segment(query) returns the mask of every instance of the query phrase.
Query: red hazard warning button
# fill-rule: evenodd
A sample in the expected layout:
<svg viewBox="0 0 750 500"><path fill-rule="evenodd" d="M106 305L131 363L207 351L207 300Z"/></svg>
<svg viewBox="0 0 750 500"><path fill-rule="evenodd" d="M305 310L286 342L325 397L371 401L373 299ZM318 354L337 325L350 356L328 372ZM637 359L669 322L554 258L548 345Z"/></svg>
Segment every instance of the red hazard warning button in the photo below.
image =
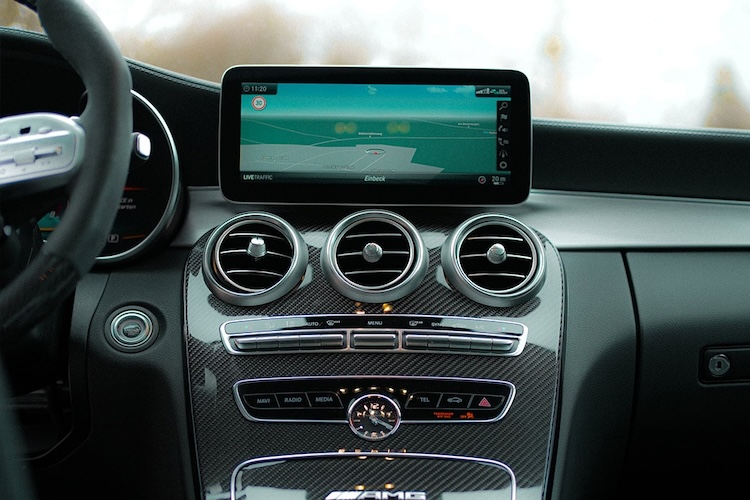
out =
<svg viewBox="0 0 750 500"><path fill-rule="evenodd" d="M505 400L505 397L500 395L486 395L478 394L473 396L472 400L469 406L470 409L496 409L502 406Z"/></svg>

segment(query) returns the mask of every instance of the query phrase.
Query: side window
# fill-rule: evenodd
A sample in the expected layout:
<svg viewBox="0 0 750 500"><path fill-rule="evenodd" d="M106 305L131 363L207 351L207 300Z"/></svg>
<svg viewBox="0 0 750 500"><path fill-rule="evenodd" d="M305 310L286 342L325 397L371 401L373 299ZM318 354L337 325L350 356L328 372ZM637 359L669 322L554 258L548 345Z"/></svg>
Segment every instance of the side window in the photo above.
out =
<svg viewBox="0 0 750 500"><path fill-rule="evenodd" d="M37 16L34 12L15 1L11 0L0 0L0 26L19 28L32 31L41 32L43 31Z"/></svg>

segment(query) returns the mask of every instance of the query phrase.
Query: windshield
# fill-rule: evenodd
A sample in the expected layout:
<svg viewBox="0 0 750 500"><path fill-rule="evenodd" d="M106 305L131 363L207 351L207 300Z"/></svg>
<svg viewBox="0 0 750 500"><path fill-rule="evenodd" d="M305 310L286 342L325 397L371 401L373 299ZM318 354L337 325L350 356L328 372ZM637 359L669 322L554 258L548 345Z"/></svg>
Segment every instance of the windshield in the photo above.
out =
<svg viewBox="0 0 750 500"><path fill-rule="evenodd" d="M750 128L750 37L745 32L750 23L750 3L739 0L716 0L699 8L681 1L634 0L626 3L591 0L478 1L463 5L422 0L402 1L354 2L347 0L231 0L215 2L188 0L133 0L126 2L87 0L112 30L125 55L146 63L218 83L227 67L242 64L309 64L497 68L519 69L529 77L532 87L532 109L535 117L666 127ZM13 0L1 0L2 24L38 29L35 18L19 10Z"/></svg>

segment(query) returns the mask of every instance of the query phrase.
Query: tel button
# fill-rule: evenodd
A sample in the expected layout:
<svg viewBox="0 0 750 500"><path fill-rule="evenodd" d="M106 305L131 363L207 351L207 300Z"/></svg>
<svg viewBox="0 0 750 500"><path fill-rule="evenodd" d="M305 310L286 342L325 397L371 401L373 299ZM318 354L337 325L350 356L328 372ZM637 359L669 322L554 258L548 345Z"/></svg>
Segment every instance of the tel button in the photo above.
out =
<svg viewBox="0 0 750 500"><path fill-rule="evenodd" d="M440 393L413 393L409 398L406 406L410 408L436 408L440 397Z"/></svg>

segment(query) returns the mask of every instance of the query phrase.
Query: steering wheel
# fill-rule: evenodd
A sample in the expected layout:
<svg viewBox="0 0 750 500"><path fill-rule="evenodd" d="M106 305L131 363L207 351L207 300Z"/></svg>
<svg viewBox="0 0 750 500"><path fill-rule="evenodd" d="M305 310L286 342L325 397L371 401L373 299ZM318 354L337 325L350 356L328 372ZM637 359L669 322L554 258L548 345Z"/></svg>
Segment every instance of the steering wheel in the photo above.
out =
<svg viewBox="0 0 750 500"><path fill-rule="evenodd" d="M85 112L74 118L48 113L33 113L0 119L0 156L6 163L0 165L0 217L4 205L32 199L51 189L70 188L70 201L64 218L28 266L0 290L0 339L5 343L20 339L41 318L72 292L78 279L90 270L103 247L118 210L128 171L131 146L132 122L131 76L123 57L109 32L93 11L81 0L16 0L35 9L52 44L80 76L87 90L88 99ZM0 234L0 245L12 238L15 229L5 221Z"/></svg>
<svg viewBox="0 0 750 500"><path fill-rule="evenodd" d="M123 57L107 29L93 11L81 0L16 0L36 10L52 45L67 60L83 81L88 97L86 108L80 117L73 118L50 113L36 113L0 118L0 258L4 245L10 245L21 230L2 218L4 207L41 198L50 190L69 189L70 201L63 220L28 265L0 289L0 346L21 340L36 323L72 293L79 278L90 270L104 245L117 213L128 172L131 147L132 121L131 75ZM0 498L32 498L10 453L16 438L6 424L10 416L0 411L0 442L5 444L0 455ZM4 399L4 369L0 365L0 400Z"/></svg>

